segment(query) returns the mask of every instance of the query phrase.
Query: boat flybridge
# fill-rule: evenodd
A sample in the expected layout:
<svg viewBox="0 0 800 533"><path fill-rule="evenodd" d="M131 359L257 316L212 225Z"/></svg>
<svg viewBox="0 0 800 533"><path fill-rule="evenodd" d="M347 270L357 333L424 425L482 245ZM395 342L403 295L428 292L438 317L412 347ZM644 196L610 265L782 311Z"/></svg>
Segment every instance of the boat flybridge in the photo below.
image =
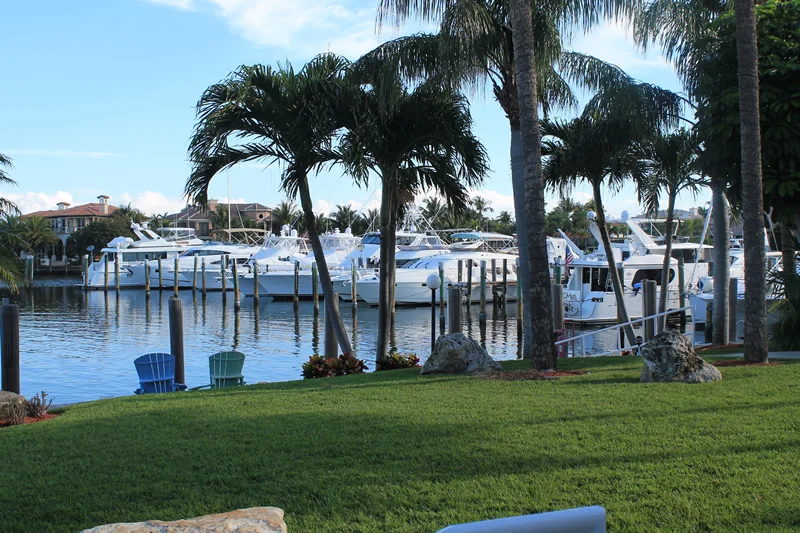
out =
<svg viewBox="0 0 800 533"><path fill-rule="evenodd" d="M617 321L617 305L614 290L609 273L609 262L603 249L600 233L594 218L594 212L587 215L590 221L589 228L598 244L597 251L586 255L565 236L572 253L576 258L571 261L569 277L564 290L565 320L573 322L587 324ZM663 289L668 291L667 308L675 308L679 306L678 259L670 258L670 270L667 288L661 287L661 281L663 269L663 253L648 253L651 249L639 246L642 238L639 234L623 243L612 243L613 256L610 264L620 270L625 306L631 320L642 317L643 281L654 280L657 285L657 299Z"/></svg>
<svg viewBox="0 0 800 533"><path fill-rule="evenodd" d="M312 266L316 261L314 253L310 252L304 256L294 259L287 269L279 270L271 270L258 277L259 291L276 299L294 298L294 262L299 265L299 275L298 296L304 298L311 297L313 293L312 274ZM353 235L349 226L344 232L340 232L338 228L332 232L320 235L320 240L326 264L333 277L335 271L350 255L359 244L361 239ZM322 294L321 287L318 294Z"/></svg>
<svg viewBox="0 0 800 533"><path fill-rule="evenodd" d="M145 287L145 278L143 265L146 260L154 262L160 259L168 261L176 257L190 246L200 245L204 242L196 237L194 230L189 228L159 228L160 232L165 233L169 239L137 223L131 223L131 230L135 237L118 237L109 242L101 251L102 255L99 262L92 263L87 270L88 280L85 280L89 288L113 287L117 285L117 269L119 273L119 287L124 288ZM141 265L143 268L133 268Z"/></svg>

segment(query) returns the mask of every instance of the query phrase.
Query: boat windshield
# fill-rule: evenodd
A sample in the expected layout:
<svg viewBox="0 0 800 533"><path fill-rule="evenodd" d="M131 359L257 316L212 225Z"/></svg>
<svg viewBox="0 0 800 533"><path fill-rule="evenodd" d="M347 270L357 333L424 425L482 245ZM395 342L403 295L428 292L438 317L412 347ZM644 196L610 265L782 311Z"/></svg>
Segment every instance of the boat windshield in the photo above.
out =
<svg viewBox="0 0 800 533"><path fill-rule="evenodd" d="M380 234L376 233L365 234L361 241L361 244L380 244Z"/></svg>
<svg viewBox="0 0 800 533"><path fill-rule="evenodd" d="M320 241L323 248L327 250L336 250L349 251L353 249L359 242L358 238L341 234L336 234L332 235L324 235L320 237Z"/></svg>
<svg viewBox="0 0 800 533"><path fill-rule="evenodd" d="M196 237L195 230L191 228L159 228L156 230L161 238L171 242L189 239Z"/></svg>

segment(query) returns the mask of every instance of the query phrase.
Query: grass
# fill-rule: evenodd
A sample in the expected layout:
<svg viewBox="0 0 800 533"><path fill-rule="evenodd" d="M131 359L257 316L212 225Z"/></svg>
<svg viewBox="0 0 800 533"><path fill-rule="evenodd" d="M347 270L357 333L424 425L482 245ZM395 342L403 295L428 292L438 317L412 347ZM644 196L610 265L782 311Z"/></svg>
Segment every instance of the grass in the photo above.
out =
<svg viewBox="0 0 800 533"><path fill-rule="evenodd" d="M253 506L275 505L286 510L289 531L434 531L448 524L597 504L607 508L610 531L677 530L710 531L790 531L800 526L800 365L723 368L724 381L701 385L638 383L641 364L635 357L568 360L561 368L590 370L591 374L552 381L502 381L465 377L422 377L414 370L191 393L113 399L67 407L59 419L0 430L0 531L73 531L107 522L181 518ZM528 368L524 362L509 362L507 369Z"/></svg>

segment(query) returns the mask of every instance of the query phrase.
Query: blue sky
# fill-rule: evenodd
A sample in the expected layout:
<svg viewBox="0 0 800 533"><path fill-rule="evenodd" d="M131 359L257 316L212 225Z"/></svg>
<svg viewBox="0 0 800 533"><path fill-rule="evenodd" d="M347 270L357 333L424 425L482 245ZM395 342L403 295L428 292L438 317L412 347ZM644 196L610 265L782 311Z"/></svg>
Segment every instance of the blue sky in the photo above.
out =
<svg viewBox="0 0 800 533"><path fill-rule="evenodd" d="M3 2L0 6L0 56L3 60L0 87L0 152L14 158L13 175L20 187L0 187L0 196L15 200L25 212L55 207L56 202L84 203L106 193L116 205L131 203L149 213L173 211L184 205L183 186L189 170L185 152L194 123L194 105L206 87L218 81L240 64L291 62L298 67L318 53L329 50L353 59L383 41L419 28L385 28L378 36L375 25L376 0L85 0L78 2L46 0L34 2ZM572 47L618 64L634 77L675 90L680 88L671 68L656 54L637 54L623 25L608 24L589 35L577 38ZM496 211L512 209L508 148L508 123L489 94L471 96L476 132L490 152L492 174L478 193L491 200ZM232 200L274 204L285 197L278 189L279 169L250 165L229 171ZM324 211L336 204L376 205L377 188L358 189L338 170L311 180L315 207ZM608 201L608 212L616 217L622 209L639 212L631 186ZM211 197L228 198L226 177L220 175L212 185ZM705 195L696 199L681 198L678 207L698 206L709 198ZM586 189L573 193L580 201L589 198Z"/></svg>

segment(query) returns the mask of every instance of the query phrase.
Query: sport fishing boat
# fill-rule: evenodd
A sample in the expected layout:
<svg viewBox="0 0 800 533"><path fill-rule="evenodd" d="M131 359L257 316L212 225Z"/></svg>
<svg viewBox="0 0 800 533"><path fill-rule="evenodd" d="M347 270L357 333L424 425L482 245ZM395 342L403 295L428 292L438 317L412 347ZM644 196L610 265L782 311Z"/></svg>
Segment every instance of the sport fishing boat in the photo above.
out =
<svg viewBox="0 0 800 533"><path fill-rule="evenodd" d="M101 249L102 255L100 260L89 265L86 275L87 286L92 289L101 289L105 287L114 287L119 283L120 288L140 288L145 286L144 262L149 261L156 265L160 258L163 266L191 246L202 245L203 241L196 237L194 230L189 228L158 228L164 236L136 223L131 223L131 230L135 237L118 237L109 242L106 248ZM119 271L119 280L117 280L117 271Z"/></svg>

